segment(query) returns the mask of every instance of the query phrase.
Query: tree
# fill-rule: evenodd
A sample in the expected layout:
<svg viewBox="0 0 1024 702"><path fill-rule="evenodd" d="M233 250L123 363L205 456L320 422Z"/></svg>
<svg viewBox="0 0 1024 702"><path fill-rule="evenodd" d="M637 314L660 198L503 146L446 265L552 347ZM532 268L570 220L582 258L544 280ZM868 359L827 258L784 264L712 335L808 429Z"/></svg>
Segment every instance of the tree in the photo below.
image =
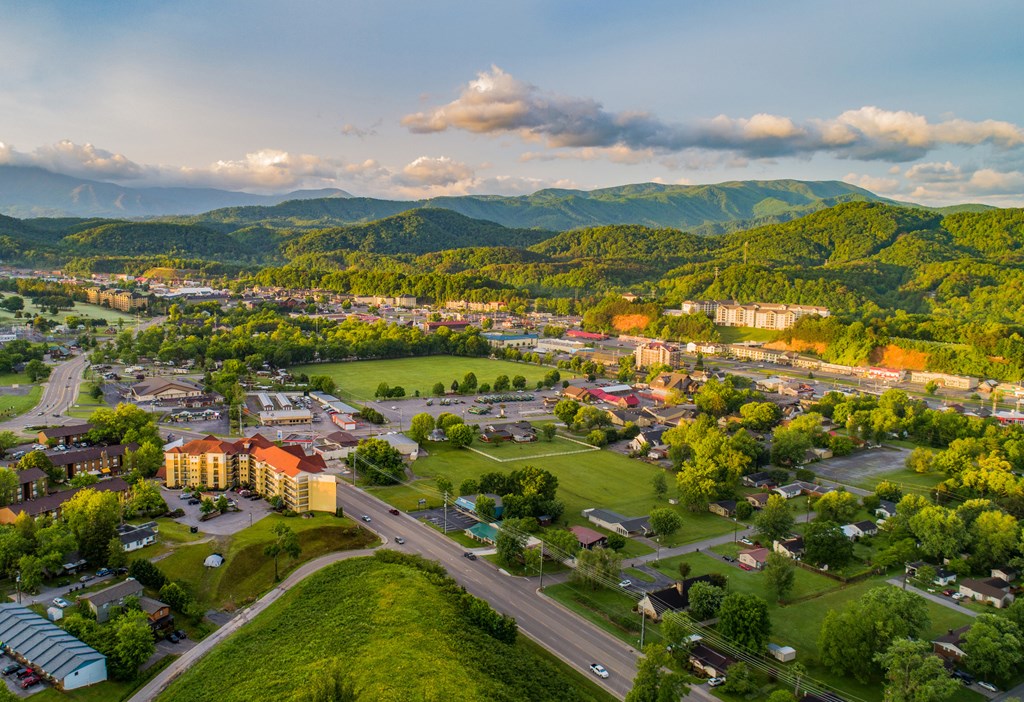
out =
<svg viewBox="0 0 1024 702"><path fill-rule="evenodd" d="M295 533L287 524L279 523L273 527L274 541L266 546L263 554L274 559L275 577L275 583L280 580L278 567L279 558L282 553L287 555L294 559L298 558L301 553L301 546Z"/></svg>
<svg viewBox="0 0 1024 702"><path fill-rule="evenodd" d="M227 497L223 493L217 497L214 503L216 510L223 514L228 511L229 505Z"/></svg>
<svg viewBox="0 0 1024 702"><path fill-rule="evenodd" d="M521 559L526 545L527 537L524 520L517 518L512 519L505 519L500 526L496 539L496 553L499 561L508 566L512 566Z"/></svg>
<svg viewBox="0 0 1024 702"><path fill-rule="evenodd" d="M30 382L34 383L49 378L51 372L51 368L38 359L31 359L26 365L25 372Z"/></svg>
<svg viewBox="0 0 1024 702"><path fill-rule="evenodd" d="M873 676L881 672L881 664L873 658L877 652L887 650L890 644L897 639L915 638L927 629L930 621L926 601L919 595L889 586L874 587L840 610L831 610L826 613L818 638L821 663L840 675L851 674L864 684Z"/></svg>
<svg viewBox="0 0 1024 702"><path fill-rule="evenodd" d="M685 561L680 561L678 565L678 571L681 579L686 580L692 571L692 566L689 562Z"/></svg>
<svg viewBox="0 0 1024 702"><path fill-rule="evenodd" d="M669 537L682 527L682 521L676 511L667 507L652 509L649 516L649 522L655 534L659 537Z"/></svg>
<svg viewBox="0 0 1024 702"><path fill-rule="evenodd" d="M128 562L127 555L124 550L122 543L118 537L114 537L108 542L106 562L107 566L111 568L118 568L125 567Z"/></svg>
<svg viewBox="0 0 1024 702"><path fill-rule="evenodd" d="M446 392L444 384L441 382L436 382L433 386L431 392L433 396L445 396Z"/></svg>
<svg viewBox="0 0 1024 702"><path fill-rule="evenodd" d="M736 695L749 695L758 691L759 686L747 664L741 661L729 667L726 684L722 687L722 691Z"/></svg>
<svg viewBox="0 0 1024 702"><path fill-rule="evenodd" d="M18 562L18 571L22 590L28 592L37 592L43 581L43 565L40 559L33 555L23 555Z"/></svg>
<svg viewBox="0 0 1024 702"><path fill-rule="evenodd" d="M794 519L791 508L783 497L779 495L771 495L768 499L766 505L755 517L755 527L760 535L769 543L781 539L790 533L794 524Z"/></svg>
<svg viewBox="0 0 1024 702"><path fill-rule="evenodd" d="M309 389L319 391L329 395L333 395L337 388L336 383L330 376L322 375L312 375L309 380Z"/></svg>
<svg viewBox="0 0 1024 702"><path fill-rule="evenodd" d="M507 375L501 374L496 378L492 387L494 392L498 393L507 391L511 386L510 380Z"/></svg>
<svg viewBox="0 0 1024 702"><path fill-rule="evenodd" d="M961 518L953 511L937 505L930 505L923 508L909 519L908 524L911 531L918 539L922 553L931 558L938 559L957 556L964 548L968 542L969 535Z"/></svg>
<svg viewBox="0 0 1024 702"><path fill-rule="evenodd" d="M553 412L557 418L567 425L571 425L581 406L577 401L567 398L559 401L554 407Z"/></svg>
<svg viewBox="0 0 1024 702"><path fill-rule="evenodd" d="M744 500L737 502L735 514L737 519L744 521L748 519L753 515L754 507L747 501Z"/></svg>
<svg viewBox="0 0 1024 702"><path fill-rule="evenodd" d="M478 495L475 507L477 515L485 522L490 522L495 519L496 501L492 498L486 495Z"/></svg>
<svg viewBox="0 0 1024 702"><path fill-rule="evenodd" d="M184 614L189 608L194 601L194 599L185 588L175 582L169 582L162 587L159 592L160 596L160 600L169 605L173 610Z"/></svg>
<svg viewBox="0 0 1024 702"><path fill-rule="evenodd" d="M743 423L745 427L758 431L765 431L771 428L781 420L782 416L781 408L773 402L751 402L740 407L740 414L743 419Z"/></svg>
<svg viewBox="0 0 1024 702"><path fill-rule="evenodd" d="M437 474L434 479L435 486L437 490L442 496L447 495L450 499L454 499L454 486L451 480L446 476L441 474Z"/></svg>
<svg viewBox="0 0 1024 702"><path fill-rule="evenodd" d="M808 525L804 535L805 555L805 560L810 563L831 568L841 568L848 564L853 558L854 546L852 541L846 537L840 526L833 522L817 520Z"/></svg>
<svg viewBox="0 0 1024 702"><path fill-rule="evenodd" d="M435 427L435 421L433 416L426 412L419 413L412 417L407 435L419 444L422 444L428 437Z"/></svg>
<svg viewBox="0 0 1024 702"><path fill-rule="evenodd" d="M678 700L688 693L687 677L682 673L670 671L671 658L663 645L651 644L645 647L637 666L637 673L633 681L633 687L626 696L626 702L666 702L670 700Z"/></svg>
<svg viewBox="0 0 1024 702"><path fill-rule="evenodd" d="M155 564L144 558L135 558L130 562L128 575L136 580L145 587L155 590L159 590L167 583L167 579L163 572Z"/></svg>
<svg viewBox="0 0 1024 702"><path fill-rule="evenodd" d="M551 555L560 560L569 557L574 557L579 551L581 547L575 535L571 532L567 530L557 529L547 531L544 535L544 540L549 550L547 555Z"/></svg>
<svg viewBox="0 0 1024 702"><path fill-rule="evenodd" d="M719 631L725 637L741 647L758 654L766 652L771 629L771 621L766 601L756 596L739 593L733 593L726 596L719 611Z"/></svg>
<svg viewBox="0 0 1024 702"><path fill-rule="evenodd" d="M725 590L721 587L702 581L692 583L688 592L689 612L695 621L706 621L717 616L725 596Z"/></svg>
<svg viewBox="0 0 1024 702"><path fill-rule="evenodd" d="M539 426L539 431L541 435L546 441L551 442L556 437L557 429L553 423L546 423Z"/></svg>
<svg viewBox="0 0 1024 702"><path fill-rule="evenodd" d="M1017 535L1019 531L1017 520L1012 515L993 510L981 512L973 522L970 529L974 559L986 568L1008 562L1009 558L1016 553L1018 548Z"/></svg>
<svg viewBox="0 0 1024 702"><path fill-rule="evenodd" d="M155 651L155 644L152 631L146 616L142 611L131 611L125 613L114 622L114 644L113 649L114 667L118 678L129 679L135 676L139 666L151 657Z"/></svg>
<svg viewBox="0 0 1024 702"><path fill-rule="evenodd" d="M14 501L21 482L17 473L13 470L6 468L0 468L0 507L9 505Z"/></svg>
<svg viewBox="0 0 1024 702"><path fill-rule="evenodd" d="M789 428L778 427L773 433L773 438L771 450L771 462L777 466L790 467L803 462L805 454L812 445L811 439L806 433Z"/></svg>
<svg viewBox="0 0 1024 702"><path fill-rule="evenodd" d="M165 460L161 446L148 440L135 451L126 451L124 462L126 470L135 471L147 478L153 477L164 464Z"/></svg>
<svg viewBox="0 0 1024 702"><path fill-rule="evenodd" d="M466 373L460 387L463 393L472 393L477 387L478 382L474 372L471 371Z"/></svg>
<svg viewBox="0 0 1024 702"><path fill-rule="evenodd" d="M460 424L464 424L463 418L450 412L443 412L437 416L435 424L438 428L444 429L446 432L453 427Z"/></svg>
<svg viewBox="0 0 1024 702"><path fill-rule="evenodd" d="M131 403L119 403L115 409L101 408L92 413L89 420L93 425L88 437L94 442L124 443L153 444L160 447L163 443L156 426L154 416Z"/></svg>
<svg viewBox="0 0 1024 702"><path fill-rule="evenodd" d="M0 431L0 456L6 455L7 451L21 443L18 437L13 431L6 430L4 431Z"/></svg>
<svg viewBox="0 0 1024 702"><path fill-rule="evenodd" d="M791 592L795 582L795 564L791 559L781 554L773 552L769 554L767 562L763 570L763 577L768 593L778 601L782 601Z"/></svg>
<svg viewBox="0 0 1024 702"><path fill-rule="evenodd" d="M927 642L904 639L896 639L885 652L875 654L875 660L883 669L886 682L884 698L886 702L941 702L955 694L959 687L957 681L949 676L938 656L933 655L931 647Z"/></svg>
<svg viewBox="0 0 1024 702"><path fill-rule="evenodd" d="M21 297L16 295L12 295L4 298L0 303L0 307L10 312L16 312L24 310L24 299Z"/></svg>
<svg viewBox="0 0 1024 702"><path fill-rule="evenodd" d="M167 506L156 483L151 481L140 480L131 487L126 503L126 511L131 515L138 513L150 516L167 512Z"/></svg>
<svg viewBox="0 0 1024 702"><path fill-rule="evenodd" d="M97 563L102 563L106 558L109 541L116 535L116 527L121 521L122 510L117 494L113 492L97 492L89 487L81 490L63 505L63 516L75 537L81 555L88 560Z"/></svg>
<svg viewBox="0 0 1024 702"><path fill-rule="evenodd" d="M611 549L596 547L589 550L581 550L576 557L576 566L570 577L572 581L595 589L610 581L617 581L621 567L622 557L616 552Z"/></svg>
<svg viewBox="0 0 1024 702"><path fill-rule="evenodd" d="M470 478L467 478L459 484L458 496L463 496L477 494L479 491L478 481Z"/></svg>
<svg viewBox="0 0 1024 702"><path fill-rule="evenodd" d="M707 504L717 495L718 485L716 478L717 471L713 465L706 463L699 465L692 461L685 461L676 477L677 485L681 502L691 511L699 512L707 510Z"/></svg>
<svg viewBox="0 0 1024 702"><path fill-rule="evenodd" d="M18 464L18 470L22 471L33 468L37 468L44 471L47 475L48 480L52 483L64 482L67 478L67 474L64 468L55 466L51 459L41 450L35 450L30 452L21 458Z"/></svg>
<svg viewBox="0 0 1024 702"><path fill-rule="evenodd" d="M73 488L82 488L91 486L96 484L99 482L99 478L94 474L83 472L79 472L74 475L69 484Z"/></svg>
<svg viewBox="0 0 1024 702"><path fill-rule="evenodd" d="M851 521L860 509L860 505L856 496L840 488L819 497L813 504L813 508L819 520L841 523L847 523Z"/></svg>
<svg viewBox="0 0 1024 702"><path fill-rule="evenodd" d="M456 448L468 446L474 441L475 434L472 428L464 424L458 424L448 429L447 433L449 444Z"/></svg>
<svg viewBox="0 0 1024 702"><path fill-rule="evenodd" d="M587 434L586 440L588 444L598 447L604 447L608 442L608 435L606 431L599 429L595 429Z"/></svg>
<svg viewBox="0 0 1024 702"><path fill-rule="evenodd" d="M521 375L515 375L512 379L511 384L513 388L517 390L521 390L525 389L526 385L526 378Z"/></svg>
<svg viewBox="0 0 1024 702"><path fill-rule="evenodd" d="M933 451L927 448L921 446L914 448L907 458L905 464L907 468L917 473L927 473L933 471L935 460L935 455Z"/></svg>
<svg viewBox="0 0 1024 702"><path fill-rule="evenodd" d="M962 637L962 649L966 655L966 663L969 670L980 677L1006 682L1014 676L1018 667L1024 658L1024 637L1020 628L1012 621L992 614L981 614L975 620L972 626Z"/></svg>
<svg viewBox="0 0 1024 702"><path fill-rule="evenodd" d="M667 492L667 483L664 471L658 470L652 478L651 482L654 494L659 499L664 497Z"/></svg>
<svg viewBox="0 0 1024 702"><path fill-rule="evenodd" d="M209 515L218 510L212 498L206 496L202 501L200 505L200 511L202 515Z"/></svg>
<svg viewBox="0 0 1024 702"><path fill-rule="evenodd" d="M347 460L349 466L354 470L361 471L366 482L372 485L389 485L401 481L405 474L405 466L400 452L384 440L376 438L371 438L360 441L355 451L350 454Z"/></svg>

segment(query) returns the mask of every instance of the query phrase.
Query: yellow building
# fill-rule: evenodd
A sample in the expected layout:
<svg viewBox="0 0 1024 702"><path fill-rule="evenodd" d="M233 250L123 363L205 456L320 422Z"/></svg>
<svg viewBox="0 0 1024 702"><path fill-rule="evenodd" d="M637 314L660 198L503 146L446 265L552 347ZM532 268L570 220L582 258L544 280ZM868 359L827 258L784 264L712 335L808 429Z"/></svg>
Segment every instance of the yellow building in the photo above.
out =
<svg viewBox="0 0 1024 702"><path fill-rule="evenodd" d="M105 305L113 309L125 312L129 312L135 309L148 307L148 298L135 292L117 288L103 289L94 287L85 289L88 302L98 305Z"/></svg>
<svg viewBox="0 0 1024 702"><path fill-rule="evenodd" d="M306 455L301 447L292 445L280 447L258 434L235 442L227 442L212 436L190 442L165 452L165 480L169 488L205 486L211 488L221 489L238 484L248 484L266 498L280 496L286 509L297 512L316 511L335 512L336 504L336 476L323 474L326 464L320 455Z"/></svg>

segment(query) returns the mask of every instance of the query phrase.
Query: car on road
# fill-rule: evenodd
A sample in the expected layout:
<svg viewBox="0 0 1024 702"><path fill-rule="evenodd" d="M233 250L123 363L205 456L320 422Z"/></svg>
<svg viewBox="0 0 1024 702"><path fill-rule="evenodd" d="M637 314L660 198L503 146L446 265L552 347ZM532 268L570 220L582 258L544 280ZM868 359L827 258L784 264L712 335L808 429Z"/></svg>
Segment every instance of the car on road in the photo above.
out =
<svg viewBox="0 0 1024 702"><path fill-rule="evenodd" d="M390 514L397 516L401 514L399 510L395 508L392 508L388 510Z"/></svg>
<svg viewBox="0 0 1024 702"><path fill-rule="evenodd" d="M726 676L716 677L709 678L707 682L709 687L717 687L724 684L726 681Z"/></svg>
<svg viewBox="0 0 1024 702"><path fill-rule="evenodd" d="M608 671L601 664L595 663L590 664L590 668L595 674L604 679L608 679L609 675Z"/></svg>
<svg viewBox="0 0 1024 702"><path fill-rule="evenodd" d="M980 687L990 692L994 693L998 693L999 689L993 684L985 681L980 681L976 684Z"/></svg>
<svg viewBox="0 0 1024 702"><path fill-rule="evenodd" d="M70 606L70 602L60 597L52 599L52 603L59 608L62 609L66 608Z"/></svg>
<svg viewBox="0 0 1024 702"><path fill-rule="evenodd" d="M405 543L405 539L404 538L400 536L396 536L394 540L395 540L396 543L401 545Z"/></svg>
<svg viewBox="0 0 1024 702"><path fill-rule="evenodd" d="M27 689L40 683L41 679L33 673L33 674L27 676L21 681L20 686L23 689Z"/></svg>
<svg viewBox="0 0 1024 702"><path fill-rule="evenodd" d="M17 671L21 669L21 665L16 663L12 663L3 668L0 672L3 676L8 676Z"/></svg>
<svg viewBox="0 0 1024 702"><path fill-rule="evenodd" d="M113 574L113 570L109 568L102 568L97 571L96 574L97 577L102 577Z"/></svg>
<svg viewBox="0 0 1024 702"><path fill-rule="evenodd" d="M370 516L364 514L364 515L361 516L361 520L369 524L372 520Z"/></svg>
<svg viewBox="0 0 1024 702"><path fill-rule="evenodd" d="M626 580L622 580L619 584L619 587L624 589L632 586L632 581L628 579L624 579Z"/></svg>
<svg viewBox="0 0 1024 702"><path fill-rule="evenodd" d="M95 576L91 574L84 574L79 578L80 582L84 583L93 580Z"/></svg>
<svg viewBox="0 0 1024 702"><path fill-rule="evenodd" d="M470 560L477 560L477 555L471 552L464 552L462 556Z"/></svg>
<svg viewBox="0 0 1024 702"><path fill-rule="evenodd" d="M951 589L945 589L947 590L943 590L942 594L946 596L950 597L957 591L955 591Z"/></svg>

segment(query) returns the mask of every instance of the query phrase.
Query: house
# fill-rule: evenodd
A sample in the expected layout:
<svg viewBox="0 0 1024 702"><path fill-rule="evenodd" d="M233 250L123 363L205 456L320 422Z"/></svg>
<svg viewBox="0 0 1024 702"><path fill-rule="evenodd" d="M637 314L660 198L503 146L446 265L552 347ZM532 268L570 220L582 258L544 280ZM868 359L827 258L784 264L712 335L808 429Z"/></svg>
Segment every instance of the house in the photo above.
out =
<svg viewBox="0 0 1024 702"><path fill-rule="evenodd" d="M538 438L536 429L533 425L526 421L520 421L505 425L504 429L510 433L513 441L516 443L528 443L536 441Z"/></svg>
<svg viewBox="0 0 1024 702"><path fill-rule="evenodd" d="M773 489L773 492L788 500L799 496L803 493L803 489L801 485L795 483L777 487Z"/></svg>
<svg viewBox="0 0 1024 702"><path fill-rule="evenodd" d="M648 592L638 604L638 609L654 621L658 621L664 613L684 610L689 606L688 594L691 587L698 582L711 582L710 576L704 575L685 579L661 590Z"/></svg>
<svg viewBox="0 0 1024 702"><path fill-rule="evenodd" d="M710 512L725 517L735 517L737 501L731 500L723 500L710 503L708 508Z"/></svg>
<svg viewBox="0 0 1024 702"><path fill-rule="evenodd" d="M171 628L174 622L169 605L149 597L144 596L139 598L139 603L142 611L146 613L151 629L155 630Z"/></svg>
<svg viewBox="0 0 1024 702"><path fill-rule="evenodd" d="M890 519L896 515L896 503L889 500L880 500L879 506L875 510L874 512L877 517L884 519Z"/></svg>
<svg viewBox="0 0 1024 702"><path fill-rule="evenodd" d="M575 400L581 403L587 403L590 399L590 391L587 389L582 387L570 385L570 386L562 389L561 394L564 398Z"/></svg>
<svg viewBox="0 0 1024 702"><path fill-rule="evenodd" d="M651 535L653 533L647 516L639 517L625 517L612 511L596 508L589 508L582 511L582 516L598 526L612 532L628 537L639 534L645 536Z"/></svg>
<svg viewBox="0 0 1024 702"><path fill-rule="evenodd" d="M582 548L589 550L597 546L605 546L607 542L606 536L594 530L580 526L573 526L568 530L576 536L577 541Z"/></svg>
<svg viewBox="0 0 1024 702"><path fill-rule="evenodd" d="M964 634L970 629L970 625L966 625L956 629L949 629L946 634L938 637L932 641L933 647L933 653L944 659L958 664L966 655L962 647Z"/></svg>
<svg viewBox="0 0 1024 702"><path fill-rule="evenodd" d="M94 426L90 423L76 424L56 427L52 427L40 430L37 435L38 443L48 445L51 439L60 444L68 445L85 441L88 433Z"/></svg>
<svg viewBox="0 0 1024 702"><path fill-rule="evenodd" d="M742 564L749 566L751 568L759 570L763 568L767 561L769 553L769 549L763 548L746 549L739 552L737 560Z"/></svg>
<svg viewBox="0 0 1024 702"><path fill-rule="evenodd" d="M749 503L756 509L763 509L766 505L769 498L769 493L757 493L755 494L747 495L745 499Z"/></svg>
<svg viewBox="0 0 1024 702"><path fill-rule="evenodd" d="M848 538L858 538L877 535L878 531L878 525L871 521L866 520L855 523L842 526L842 529Z"/></svg>
<svg viewBox="0 0 1024 702"><path fill-rule="evenodd" d="M620 427L630 424L643 427L650 426L651 423L649 418L638 410L634 409L615 409L609 408L606 411L612 425Z"/></svg>
<svg viewBox="0 0 1024 702"><path fill-rule="evenodd" d="M143 594L143 585L130 577L124 581L108 587L80 598L94 614L98 623L105 623L109 618L110 609L117 606L122 606L128 597L140 598Z"/></svg>
<svg viewBox="0 0 1024 702"><path fill-rule="evenodd" d="M659 398L663 398L674 392L683 395L688 395L698 390L701 385L689 375L684 373L669 372L660 374L649 382L649 388L652 394Z"/></svg>
<svg viewBox="0 0 1024 702"><path fill-rule="evenodd" d="M743 476L741 480L742 484L747 487L758 488L774 484L774 481L770 473L762 471Z"/></svg>
<svg viewBox="0 0 1024 702"><path fill-rule="evenodd" d="M1014 601L1015 597L1010 591L1010 584L1001 578L990 578L985 580L967 579L960 584L959 592L965 596L975 600L990 604L997 608L1006 607Z"/></svg>
<svg viewBox="0 0 1024 702"><path fill-rule="evenodd" d="M0 607L0 638L6 651L17 661L31 666L40 672L58 688L65 691L76 689L107 680L106 657L46 619L25 607L12 603L2 603Z"/></svg>
<svg viewBox="0 0 1024 702"><path fill-rule="evenodd" d="M478 500L481 495L474 494L472 495L460 496L455 501L454 505L458 508L475 515L479 516L476 508ZM492 493L488 493L481 496L490 498L494 503L494 518L499 518L503 512L502 498L498 495Z"/></svg>
<svg viewBox="0 0 1024 702"><path fill-rule="evenodd" d="M476 523L463 531L470 538L479 541L488 545L495 545L498 531L497 524Z"/></svg>
<svg viewBox="0 0 1024 702"><path fill-rule="evenodd" d="M689 651L689 661L692 668L698 673L713 677L722 677L726 675L728 668L735 664L735 661L728 656L717 651L702 643L698 643Z"/></svg>
<svg viewBox="0 0 1024 702"><path fill-rule="evenodd" d="M630 450L636 452L645 451L651 448L656 448L663 445L662 437L667 429L660 427L658 428L650 428L641 430L629 443Z"/></svg>
<svg viewBox="0 0 1024 702"><path fill-rule="evenodd" d="M359 439L350 433L343 431L335 431L321 437L314 437L312 445L312 451L326 460L337 459L345 459L358 447Z"/></svg>
<svg viewBox="0 0 1024 702"><path fill-rule="evenodd" d="M770 642L767 647L769 655L775 658L781 662L786 662L794 660L796 657L796 650L789 646L781 646Z"/></svg>
<svg viewBox="0 0 1024 702"><path fill-rule="evenodd" d="M497 429L490 427L482 432L480 436L480 440L486 443L490 443L494 444L503 442L512 441L513 437L512 433L504 429Z"/></svg>
<svg viewBox="0 0 1024 702"><path fill-rule="evenodd" d="M1016 569L1005 566L991 568L990 574L992 578L998 578L1010 583L1017 579L1018 575L1018 571Z"/></svg>
<svg viewBox="0 0 1024 702"><path fill-rule="evenodd" d="M781 554L793 559L798 559L802 557L804 553L804 542L803 537L797 536L782 540L776 540L773 544L773 550L777 553Z"/></svg>
<svg viewBox="0 0 1024 702"><path fill-rule="evenodd" d="M939 566L933 566L923 561L916 561L905 565L905 573L912 577L918 577L918 571L922 568L927 566L933 568L935 572L935 577L932 581L932 584L944 587L956 582L957 574Z"/></svg>
<svg viewBox="0 0 1024 702"><path fill-rule="evenodd" d="M403 460L413 462L418 458L419 446L416 441L402 434L388 433L373 437L385 441L402 455Z"/></svg>
<svg viewBox="0 0 1024 702"><path fill-rule="evenodd" d="M127 525L121 525L117 528L118 536L124 551L131 552L156 543L156 530L155 523L149 523L154 526L146 525L137 526Z"/></svg>
<svg viewBox="0 0 1024 702"><path fill-rule="evenodd" d="M655 408L646 407L643 411L652 417L655 423L667 426L677 426L682 423L686 423L694 421L700 413L695 405L678 405L674 406Z"/></svg>

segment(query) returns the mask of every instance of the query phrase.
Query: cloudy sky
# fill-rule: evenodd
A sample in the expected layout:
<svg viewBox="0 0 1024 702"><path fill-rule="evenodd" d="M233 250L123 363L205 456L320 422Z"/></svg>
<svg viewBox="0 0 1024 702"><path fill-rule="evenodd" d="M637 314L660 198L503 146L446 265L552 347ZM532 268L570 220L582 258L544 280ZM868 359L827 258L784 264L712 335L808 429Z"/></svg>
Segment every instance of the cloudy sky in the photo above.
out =
<svg viewBox="0 0 1024 702"><path fill-rule="evenodd" d="M466 193L520 194L546 187L595 188L640 182L705 183L745 179L841 179L898 199L934 204L971 201L1024 206L1024 54L1020 41L1024 4L1017 0L823 3L819 1L647 2L616 3L587 0L305 2L93 0L68 2L0 0L0 163L37 165L59 172L130 185L204 185L261 192L335 186L359 195L405 198Z"/></svg>

